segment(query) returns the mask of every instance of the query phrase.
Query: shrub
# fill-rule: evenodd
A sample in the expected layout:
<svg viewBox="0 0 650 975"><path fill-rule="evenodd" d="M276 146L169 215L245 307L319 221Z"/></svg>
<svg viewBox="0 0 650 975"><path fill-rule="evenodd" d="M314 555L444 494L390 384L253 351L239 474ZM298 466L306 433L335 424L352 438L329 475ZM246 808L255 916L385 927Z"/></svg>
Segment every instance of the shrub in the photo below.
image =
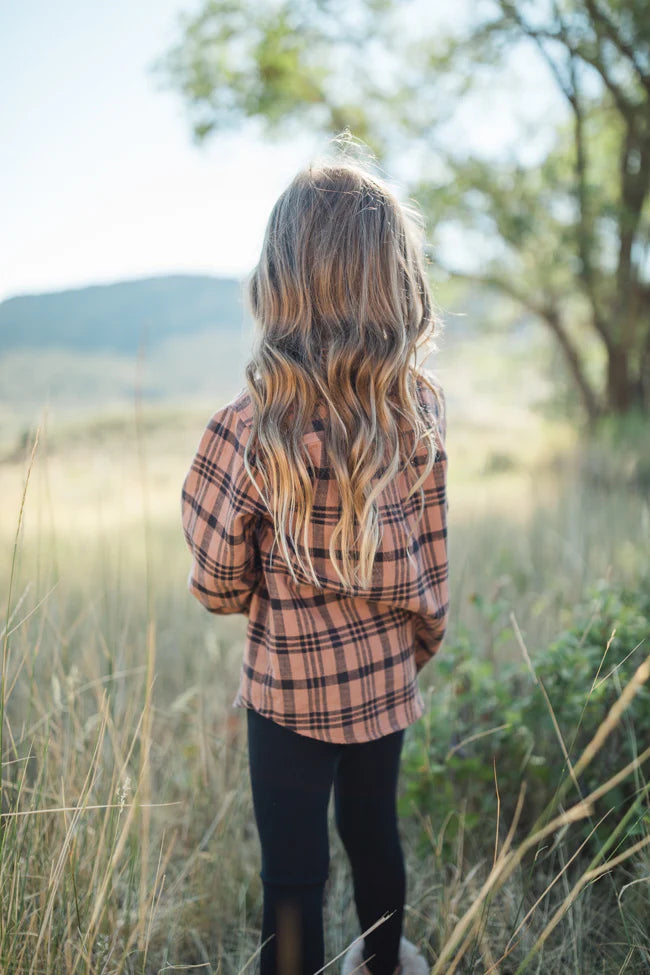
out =
<svg viewBox="0 0 650 975"><path fill-rule="evenodd" d="M416 811L430 816L432 826L444 833L443 846L454 843L460 828L480 843L482 835L491 843L497 816L496 776L501 804L501 820L507 830L514 812L522 778L527 779L527 792L518 831L527 831L553 797L556 789L570 772L541 686L536 683L522 658L504 662L477 658L470 633L462 625L434 663L438 676L424 717L409 729L404 746L399 811L406 816ZM585 600L574 609L572 622L547 649L533 655L532 666L548 697L570 761L574 764L648 651L650 627L650 586L615 590L602 581L590 589ZM633 759L650 741L650 689L643 685L598 754L577 781L583 797ZM618 819L639 785L632 775L597 802L593 815L573 827L584 839L603 813L614 805ZM608 816L589 841L598 848L612 830L612 816ZM635 836L650 825L650 816L646 811L645 824L637 818L627 833ZM573 785L565 801L580 799ZM508 627L500 634L501 640L513 639ZM485 616L494 615L486 603Z"/></svg>

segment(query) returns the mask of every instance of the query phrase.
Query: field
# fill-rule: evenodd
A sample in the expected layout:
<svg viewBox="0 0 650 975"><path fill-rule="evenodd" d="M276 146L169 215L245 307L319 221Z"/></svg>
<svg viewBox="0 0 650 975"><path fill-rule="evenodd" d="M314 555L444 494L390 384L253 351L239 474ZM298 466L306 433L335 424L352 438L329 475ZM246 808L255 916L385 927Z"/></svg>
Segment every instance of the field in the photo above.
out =
<svg viewBox="0 0 650 975"><path fill-rule="evenodd" d="M211 618L185 591L189 560L180 528L180 486L206 420L222 401L116 407L113 412L62 414L45 420L32 456L33 436L2 430L1 574L7 607L3 657L2 804L0 971L8 973L216 971L228 974L254 970L261 920L261 883L247 772L244 712L233 709L245 623L244 617ZM444 656L450 661L460 644L495 669L519 667L528 682L544 650L571 624L593 585L605 592L640 591L647 582L650 522L647 484L635 477L647 461L646 444L582 445L571 425L536 407L553 393L528 356L510 349L507 370L493 341L473 339L471 354L460 346L444 349L438 371L448 393L449 527L452 614L445 647L420 678L434 712L446 702ZM435 972L574 972L650 971L650 866L648 802L640 756L649 739L625 711L615 720L637 761L630 775L641 801L637 833L617 835L612 857L639 843L619 868L569 894L591 860L569 862L580 846L568 817L546 837L554 856L516 863L488 899L480 890L491 870L496 836L502 855L521 776L516 767L489 767L486 788L495 809L478 833L463 829L464 808L427 806L414 757L429 724L411 728L403 772L401 828L409 875L404 933L421 947ZM325 922L327 961L333 960L358 934L348 866L332 820ZM561 879L536 906L506 959L498 961L523 916L558 873ZM562 763L562 744L554 729L553 714L564 702L551 699L540 718ZM647 638L620 650L636 669L649 654ZM490 908L460 932L455 927L473 904ZM569 791L555 812L559 817L580 799ZM612 834L625 818L620 805L606 822ZM492 772L507 785L497 805ZM612 757L616 770L629 761L622 751ZM429 741L423 762L440 760ZM601 703L596 725L605 720L609 706ZM467 935L463 956L451 962ZM622 684L613 699L626 702ZM556 909L561 917L544 932Z"/></svg>

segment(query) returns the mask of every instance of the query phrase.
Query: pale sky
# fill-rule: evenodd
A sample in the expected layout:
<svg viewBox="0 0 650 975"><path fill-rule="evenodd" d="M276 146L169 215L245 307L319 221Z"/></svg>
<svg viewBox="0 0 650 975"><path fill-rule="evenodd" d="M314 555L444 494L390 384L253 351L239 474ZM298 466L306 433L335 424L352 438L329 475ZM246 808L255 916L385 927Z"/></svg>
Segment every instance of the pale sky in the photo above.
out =
<svg viewBox="0 0 650 975"><path fill-rule="evenodd" d="M324 145L324 139L308 135L277 145L264 144L253 132L217 136L201 147L193 146L182 100L176 93L159 91L146 67L178 38L177 11L195 11L202 4L183 0L112 0L108 3L61 0L54 4L41 0L0 1L0 67L3 97L0 103L0 128L3 134L0 162L0 298L163 273L184 272L243 275L256 263L269 210L296 170ZM471 123L473 134L487 144L497 145L513 135L513 113L500 112L498 124L475 115Z"/></svg>

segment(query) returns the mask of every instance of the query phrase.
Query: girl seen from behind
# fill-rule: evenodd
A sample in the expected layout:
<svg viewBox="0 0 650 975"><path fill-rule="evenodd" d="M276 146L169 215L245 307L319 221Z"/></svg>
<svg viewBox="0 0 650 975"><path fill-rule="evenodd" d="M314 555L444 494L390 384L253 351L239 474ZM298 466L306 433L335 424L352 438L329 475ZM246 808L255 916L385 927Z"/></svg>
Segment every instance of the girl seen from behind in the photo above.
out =
<svg viewBox="0 0 650 975"><path fill-rule="evenodd" d="M430 966L403 933L406 878L396 810L399 764L405 729L425 713L417 675L442 645L449 611L444 393L434 375L417 364L419 354L431 352L439 326L426 276L423 221L416 206L401 202L369 163L343 155L299 171L272 208L259 261L248 281L248 298L257 329L244 389L210 419L183 485L182 525L193 556L188 588L214 614L243 613L248 619L239 687L232 706L246 708L249 766L255 820L260 841L263 902L260 975L313 975L324 967L323 895L329 870L328 805L333 788L336 826L349 859L361 936L345 953L343 975L425 975Z"/></svg>

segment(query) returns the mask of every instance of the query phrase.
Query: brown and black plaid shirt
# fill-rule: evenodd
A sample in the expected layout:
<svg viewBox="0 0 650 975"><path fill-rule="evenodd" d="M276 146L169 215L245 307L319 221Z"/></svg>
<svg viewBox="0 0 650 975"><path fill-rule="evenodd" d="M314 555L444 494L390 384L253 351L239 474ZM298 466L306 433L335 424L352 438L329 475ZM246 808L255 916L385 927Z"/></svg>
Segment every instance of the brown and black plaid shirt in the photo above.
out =
<svg viewBox="0 0 650 975"><path fill-rule="evenodd" d="M420 503L418 491L406 502L407 482L402 471L377 500L383 532L375 560L371 588L345 593L328 556L329 540L340 515L337 483L328 465L323 441L324 417L322 406L303 438L313 462L316 476L314 506L309 526L309 549L322 590L317 589L295 565L299 584L294 583L276 546L272 558L273 526L270 514L243 466L243 453L252 421L252 404L245 389L210 419L182 488L182 526L194 559L188 582L190 591L212 614L246 614L248 621L239 688L232 706L251 708L302 735L337 743L368 741L408 726L424 714L424 705L416 675L438 650L445 634L448 614L448 591L445 415L440 416L441 437L436 464L424 484L425 506L421 522L415 522ZM417 381L418 393L429 410L437 414L436 400L423 382ZM421 444L413 461L420 470L426 459Z"/></svg>

